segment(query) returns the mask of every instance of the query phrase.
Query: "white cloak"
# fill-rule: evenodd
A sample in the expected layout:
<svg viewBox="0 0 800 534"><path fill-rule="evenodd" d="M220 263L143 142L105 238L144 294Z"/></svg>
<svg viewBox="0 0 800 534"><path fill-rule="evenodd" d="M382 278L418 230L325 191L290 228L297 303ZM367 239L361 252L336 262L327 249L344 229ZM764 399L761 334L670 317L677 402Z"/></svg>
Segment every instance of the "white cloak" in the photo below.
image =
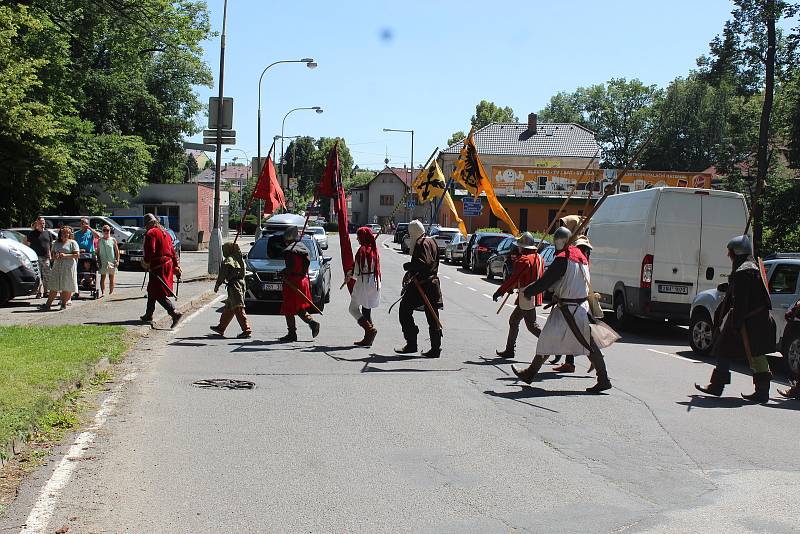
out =
<svg viewBox="0 0 800 534"><path fill-rule="evenodd" d="M351 301L361 307L369 309L373 309L379 307L380 297L380 280L376 281L375 273L362 274L360 265L357 261L354 266L354 274L355 284L351 296Z"/></svg>
<svg viewBox="0 0 800 534"><path fill-rule="evenodd" d="M556 305L552 307L548 318L537 341L536 354L545 356L556 355L586 355L590 352L577 340L565 319L560 308ZM551 287L555 296L566 299L577 299L586 298L588 294L587 282L589 275L587 266L571 261L567 261L567 270L560 280ZM586 341L590 340L591 333L588 301L579 304L566 304L567 309L573 314L577 327L583 334Z"/></svg>

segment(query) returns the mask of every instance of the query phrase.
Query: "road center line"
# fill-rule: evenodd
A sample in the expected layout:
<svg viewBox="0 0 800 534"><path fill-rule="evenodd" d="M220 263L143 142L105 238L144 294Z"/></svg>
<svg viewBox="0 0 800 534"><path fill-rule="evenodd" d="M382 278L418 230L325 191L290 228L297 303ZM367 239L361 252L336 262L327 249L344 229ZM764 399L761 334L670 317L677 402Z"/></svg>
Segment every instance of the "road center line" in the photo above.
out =
<svg viewBox="0 0 800 534"><path fill-rule="evenodd" d="M458 281L454 281L454 283L459 285L463 285L462 283Z"/></svg>
<svg viewBox="0 0 800 534"><path fill-rule="evenodd" d="M470 289L472 291L478 291L474 288L470 287L467 288Z"/></svg>
<svg viewBox="0 0 800 534"><path fill-rule="evenodd" d="M671 353L648 348L647 350L655 353L672 357L678 359L686 361L690 363L701 363L701 362L680 356L676 354Z"/></svg>
<svg viewBox="0 0 800 534"><path fill-rule="evenodd" d="M492 297L490 295L486 294L481 294L485 297L491 299Z"/></svg>
<svg viewBox="0 0 800 534"><path fill-rule="evenodd" d="M449 280L450 279L451 279L449 276L445 275L443 275L444 278Z"/></svg>

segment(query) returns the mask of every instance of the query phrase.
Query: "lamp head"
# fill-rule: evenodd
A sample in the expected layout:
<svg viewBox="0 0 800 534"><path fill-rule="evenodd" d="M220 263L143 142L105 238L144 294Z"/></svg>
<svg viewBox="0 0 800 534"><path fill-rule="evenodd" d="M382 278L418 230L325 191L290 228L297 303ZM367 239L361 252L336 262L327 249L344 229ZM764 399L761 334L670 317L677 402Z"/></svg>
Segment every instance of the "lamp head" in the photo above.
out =
<svg viewBox="0 0 800 534"><path fill-rule="evenodd" d="M227 148L225 148L224 152L226 152L226 153L231 151L231 148L229 147Z"/></svg>
<svg viewBox="0 0 800 534"><path fill-rule="evenodd" d="M323 113L323 109L319 107L316 107L314 108L316 113L319 114Z"/></svg>
<svg viewBox="0 0 800 534"><path fill-rule="evenodd" d="M304 60L306 64L307 68L311 69L315 69L318 65L318 63L314 61L312 60L314 59L308 59L307 57L307 60Z"/></svg>

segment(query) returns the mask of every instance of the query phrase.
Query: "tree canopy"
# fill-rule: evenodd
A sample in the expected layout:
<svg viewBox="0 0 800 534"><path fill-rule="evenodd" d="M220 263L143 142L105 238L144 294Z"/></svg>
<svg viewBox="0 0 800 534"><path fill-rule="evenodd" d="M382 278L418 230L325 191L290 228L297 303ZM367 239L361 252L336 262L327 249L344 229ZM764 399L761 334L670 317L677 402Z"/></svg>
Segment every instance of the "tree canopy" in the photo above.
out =
<svg viewBox="0 0 800 534"><path fill-rule="evenodd" d="M518 118L514 114L513 109L507 106L501 108L492 102L485 100L481 100L476 106L475 113L471 118L471 126L477 130L491 123L514 123L518 122Z"/></svg>

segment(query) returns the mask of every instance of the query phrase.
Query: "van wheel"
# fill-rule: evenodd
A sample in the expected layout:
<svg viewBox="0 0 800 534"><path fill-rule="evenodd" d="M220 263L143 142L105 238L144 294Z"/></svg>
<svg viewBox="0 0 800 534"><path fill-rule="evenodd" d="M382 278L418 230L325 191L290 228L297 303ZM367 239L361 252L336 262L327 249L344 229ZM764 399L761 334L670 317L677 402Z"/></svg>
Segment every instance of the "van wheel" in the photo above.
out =
<svg viewBox="0 0 800 534"><path fill-rule="evenodd" d="M5 306L12 297L11 287L8 281L4 276L0 276L0 306Z"/></svg>
<svg viewBox="0 0 800 534"><path fill-rule="evenodd" d="M623 293L617 292L614 296L613 306L614 310L614 317L617 325L621 330L629 326L631 321L631 317L626 310L626 302Z"/></svg>
<svg viewBox="0 0 800 534"><path fill-rule="evenodd" d="M793 338L785 341L785 358L788 366L792 373L796 375L800 374L800 334L796 334Z"/></svg>
<svg viewBox="0 0 800 534"><path fill-rule="evenodd" d="M704 356L709 354L713 343L713 322L708 312L702 309L695 312L691 319L689 330L689 343L694 352Z"/></svg>
<svg viewBox="0 0 800 534"><path fill-rule="evenodd" d="M493 280L494 276L492 272L491 267L489 262L487 262L486 271L486 279L490 281Z"/></svg>

